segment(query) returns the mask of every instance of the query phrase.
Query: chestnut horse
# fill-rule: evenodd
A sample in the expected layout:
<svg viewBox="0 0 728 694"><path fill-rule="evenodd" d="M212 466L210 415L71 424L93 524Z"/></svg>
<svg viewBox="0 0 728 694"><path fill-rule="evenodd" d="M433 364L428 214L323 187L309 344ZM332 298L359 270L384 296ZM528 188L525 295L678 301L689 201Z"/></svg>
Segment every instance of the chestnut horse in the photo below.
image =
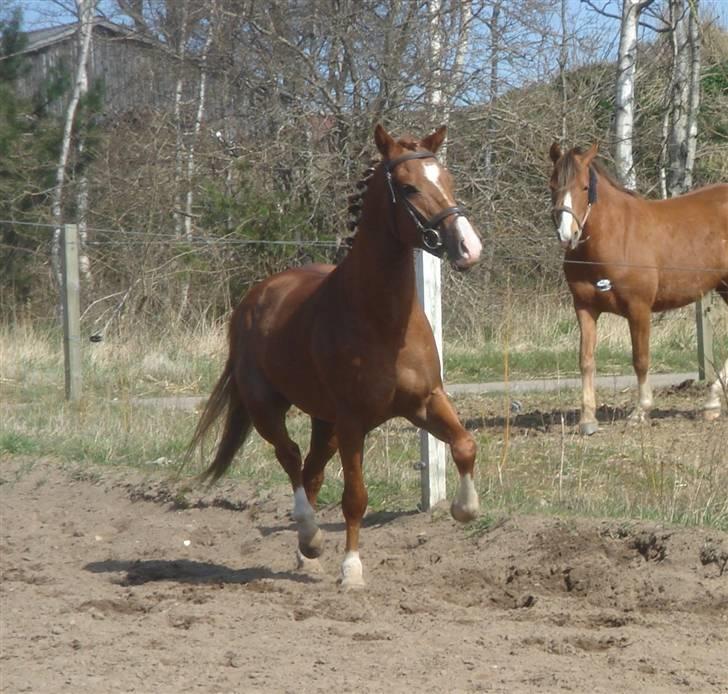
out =
<svg viewBox="0 0 728 694"><path fill-rule="evenodd" d="M317 264L288 270L272 276L252 287L231 316L228 360L202 414L189 449L194 450L215 420L225 412L223 432L214 459L204 474L214 481L224 473L253 426L274 447L276 457L290 478L294 499L293 518L297 525L299 566L321 555L323 537L314 512L326 465L338 449L344 476L342 507L346 525L346 545L340 580L344 588L364 585L359 550L359 531L368 500L362 469L365 434L392 417L403 417L449 444L461 481L450 510L454 518L464 522L477 516L479 504L473 481L476 447L472 436L464 429L442 386L438 353L431 328L416 297L413 248L423 248L441 256L446 253L456 268L465 270L479 260L481 241L455 200L450 176L434 155L446 135L444 126L420 141L408 138L396 140L379 124L374 139L382 158L370 178L363 199L360 220L351 250L338 267ZM311 416L310 450L303 465L299 448L287 432L285 418L292 404Z"/></svg>
<svg viewBox="0 0 728 694"><path fill-rule="evenodd" d="M714 288L728 304L728 184L711 185L668 200L648 200L620 185L595 158L598 149L594 144L586 153L577 147L565 153L555 142L550 151L553 168L550 180L554 221L559 239L565 249L564 270L572 296L580 329L580 366L582 382L581 434L589 435L598 430L594 385L596 330L597 319L603 311L627 317L631 334L633 363L639 386L638 404L630 418L640 421L648 414L653 402L648 376L651 314L689 305ZM707 419L719 417L721 405L721 387L728 377L727 359L717 379L712 385L703 411Z"/></svg>

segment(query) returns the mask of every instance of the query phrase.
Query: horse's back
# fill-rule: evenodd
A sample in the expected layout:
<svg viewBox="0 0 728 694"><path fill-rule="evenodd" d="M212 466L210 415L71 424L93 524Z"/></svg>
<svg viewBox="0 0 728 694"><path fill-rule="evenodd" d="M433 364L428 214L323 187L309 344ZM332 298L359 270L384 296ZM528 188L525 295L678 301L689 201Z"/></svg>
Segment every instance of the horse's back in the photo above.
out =
<svg viewBox="0 0 728 694"><path fill-rule="evenodd" d="M286 322L305 309L334 268L334 265L320 264L311 264L300 267L288 269L270 276L254 285L245 296L235 312L242 315L244 324L248 333L266 334L272 330L280 330Z"/></svg>

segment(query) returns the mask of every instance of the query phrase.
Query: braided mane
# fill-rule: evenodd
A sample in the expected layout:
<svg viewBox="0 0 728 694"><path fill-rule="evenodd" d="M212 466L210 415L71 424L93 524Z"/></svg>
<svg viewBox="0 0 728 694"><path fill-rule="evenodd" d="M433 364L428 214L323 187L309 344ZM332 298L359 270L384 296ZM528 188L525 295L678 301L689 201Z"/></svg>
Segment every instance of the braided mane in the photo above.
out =
<svg viewBox="0 0 728 694"><path fill-rule="evenodd" d="M347 197L348 205L347 209L349 217L347 224L347 228L354 234L345 240L350 245L356 232L360 220L363 203L363 199L368 187L370 181L376 169L381 160L373 158L369 161L368 165L355 185L356 191Z"/></svg>

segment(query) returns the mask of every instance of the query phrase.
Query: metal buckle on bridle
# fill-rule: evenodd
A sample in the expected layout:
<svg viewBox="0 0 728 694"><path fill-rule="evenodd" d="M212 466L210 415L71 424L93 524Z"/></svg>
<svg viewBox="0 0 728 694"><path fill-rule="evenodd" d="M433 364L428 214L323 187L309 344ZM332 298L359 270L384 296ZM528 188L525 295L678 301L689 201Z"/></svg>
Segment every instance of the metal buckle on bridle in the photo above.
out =
<svg viewBox="0 0 728 694"><path fill-rule="evenodd" d="M436 229L430 228L423 228L422 235L423 244L427 250L432 251L438 250L444 247L440 233Z"/></svg>

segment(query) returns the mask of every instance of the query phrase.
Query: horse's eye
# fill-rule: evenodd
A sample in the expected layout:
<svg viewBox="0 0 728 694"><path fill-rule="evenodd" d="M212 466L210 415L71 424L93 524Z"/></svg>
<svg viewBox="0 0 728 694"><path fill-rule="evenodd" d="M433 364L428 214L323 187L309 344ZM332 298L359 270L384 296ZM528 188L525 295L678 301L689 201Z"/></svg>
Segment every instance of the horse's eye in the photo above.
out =
<svg viewBox="0 0 728 694"><path fill-rule="evenodd" d="M404 184L402 187L404 194L410 196L408 195L413 195L419 193L418 189L414 186L410 184Z"/></svg>
<svg viewBox="0 0 728 694"><path fill-rule="evenodd" d="M588 185L583 187L583 191L587 191L589 190L589 186Z"/></svg>

